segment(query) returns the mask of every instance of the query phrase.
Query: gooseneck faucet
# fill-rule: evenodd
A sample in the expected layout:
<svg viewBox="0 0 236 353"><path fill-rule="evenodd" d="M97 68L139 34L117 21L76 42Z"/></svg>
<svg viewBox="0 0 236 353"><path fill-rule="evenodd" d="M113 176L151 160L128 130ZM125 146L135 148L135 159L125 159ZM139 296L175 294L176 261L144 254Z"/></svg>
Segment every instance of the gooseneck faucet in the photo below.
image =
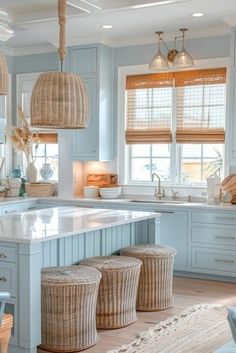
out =
<svg viewBox="0 0 236 353"><path fill-rule="evenodd" d="M162 200L160 199L164 196L162 191L161 188L161 180L160 176L156 173L152 173L152 182L154 181L155 177L157 178L158 182L158 186L155 190L155 198L156 196L158 200Z"/></svg>

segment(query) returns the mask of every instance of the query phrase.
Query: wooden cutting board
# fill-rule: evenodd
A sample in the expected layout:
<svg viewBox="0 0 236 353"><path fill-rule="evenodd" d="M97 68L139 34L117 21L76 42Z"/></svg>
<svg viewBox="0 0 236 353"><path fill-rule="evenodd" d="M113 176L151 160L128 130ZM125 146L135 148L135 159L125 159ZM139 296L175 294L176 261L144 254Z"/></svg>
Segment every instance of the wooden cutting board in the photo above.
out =
<svg viewBox="0 0 236 353"><path fill-rule="evenodd" d="M89 186L94 185L92 186L107 187L117 186L118 176L117 174L88 174L87 176L87 180L86 185Z"/></svg>

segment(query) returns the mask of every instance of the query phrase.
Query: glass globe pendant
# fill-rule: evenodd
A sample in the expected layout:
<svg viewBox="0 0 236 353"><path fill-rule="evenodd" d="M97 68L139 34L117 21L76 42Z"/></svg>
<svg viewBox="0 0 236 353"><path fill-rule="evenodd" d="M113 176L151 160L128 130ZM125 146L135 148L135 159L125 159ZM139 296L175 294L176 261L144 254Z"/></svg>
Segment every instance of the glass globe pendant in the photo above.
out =
<svg viewBox="0 0 236 353"><path fill-rule="evenodd" d="M155 33L158 35L158 50L157 54L155 54L151 61L149 65L149 68L153 70L165 70L169 69L169 66L167 58L161 53L161 34L163 34L162 30Z"/></svg>
<svg viewBox="0 0 236 353"><path fill-rule="evenodd" d="M191 56L185 49L184 45L185 33L188 30L185 28L183 28L179 30L183 33L182 36L182 48L180 52L176 55L174 60L173 62L173 66L176 68L189 68L194 66L194 62L192 57Z"/></svg>

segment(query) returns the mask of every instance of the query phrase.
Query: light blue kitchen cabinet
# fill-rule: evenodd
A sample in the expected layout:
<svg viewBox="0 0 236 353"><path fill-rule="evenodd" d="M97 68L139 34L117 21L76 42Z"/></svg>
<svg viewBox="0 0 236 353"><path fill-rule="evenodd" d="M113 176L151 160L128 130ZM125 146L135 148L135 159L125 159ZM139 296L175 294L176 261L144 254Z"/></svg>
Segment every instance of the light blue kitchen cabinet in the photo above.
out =
<svg viewBox="0 0 236 353"><path fill-rule="evenodd" d="M72 48L70 51L70 60L71 72L75 73L79 73L79 75L85 79L97 78L97 48L95 47L88 48L84 47L86 48Z"/></svg>
<svg viewBox="0 0 236 353"><path fill-rule="evenodd" d="M97 114L96 116L97 110L97 80L87 80L85 81L88 94L89 95L90 117L89 127L87 129L77 130L72 131L72 150L73 158L75 159L80 158L78 159L88 160L93 159L99 149L97 137L98 123Z"/></svg>
<svg viewBox="0 0 236 353"><path fill-rule="evenodd" d="M175 257L175 263L174 268L178 270L185 270L188 265L188 216L187 212L174 210L172 211L167 211L165 212L161 211L160 228L160 242L161 244L170 246L176 249L177 253Z"/></svg>
<svg viewBox="0 0 236 353"><path fill-rule="evenodd" d="M86 85L89 97L89 126L85 129L71 131L72 139L72 159L81 161L92 160L97 160L104 161L111 160L113 156L113 115L112 111L113 89L113 49L101 44L93 46L73 47L69 49L68 54L69 58L67 62L70 72L77 73L83 77Z"/></svg>

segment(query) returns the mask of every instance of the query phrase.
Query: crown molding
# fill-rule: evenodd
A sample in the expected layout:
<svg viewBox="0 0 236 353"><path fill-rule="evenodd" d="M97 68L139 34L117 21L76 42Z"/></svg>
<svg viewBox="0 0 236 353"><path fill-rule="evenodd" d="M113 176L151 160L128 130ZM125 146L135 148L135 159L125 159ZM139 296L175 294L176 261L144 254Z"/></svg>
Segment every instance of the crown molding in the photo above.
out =
<svg viewBox="0 0 236 353"><path fill-rule="evenodd" d="M44 45L39 45L35 46L18 48L14 48L6 46L5 48L5 52L7 55L14 56L19 56L30 55L39 54L52 53L56 53L58 49L51 44L46 44Z"/></svg>
<svg viewBox="0 0 236 353"><path fill-rule="evenodd" d="M89 37L80 39L76 38L70 38L66 39L66 43L67 47L73 46L84 45L99 44L103 44L112 47L114 46L112 41L107 40L106 38L102 38L99 36L92 36L94 37ZM51 43L56 49L59 45L58 41L52 41Z"/></svg>

